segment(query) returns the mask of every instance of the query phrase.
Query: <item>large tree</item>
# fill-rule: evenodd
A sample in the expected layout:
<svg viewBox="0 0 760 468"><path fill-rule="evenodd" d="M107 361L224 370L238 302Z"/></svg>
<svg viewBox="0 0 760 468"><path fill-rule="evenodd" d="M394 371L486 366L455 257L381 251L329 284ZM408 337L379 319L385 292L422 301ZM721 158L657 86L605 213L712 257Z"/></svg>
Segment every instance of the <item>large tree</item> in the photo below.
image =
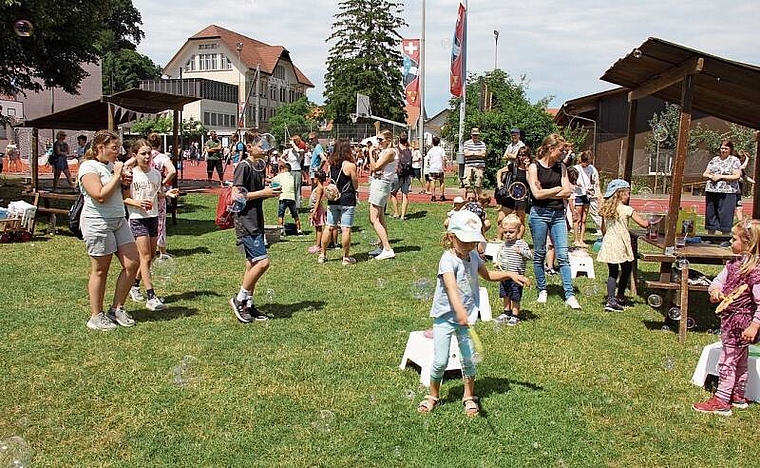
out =
<svg viewBox="0 0 760 468"><path fill-rule="evenodd" d="M486 177L491 184L495 179L495 172L504 165L502 157L505 150L510 141L510 128L519 128L524 134L524 142L533 149L537 148L545 136L559 130L546 109L552 97L543 98L534 103L530 102L526 94L528 82L524 75L519 82L515 82L507 73L501 70L494 70L481 75L470 75L467 81L465 122L463 140L469 139L469 132L472 127L478 127L487 146ZM442 135L449 141L458 144L459 112L460 98L452 98L449 103L452 109Z"/></svg>
<svg viewBox="0 0 760 468"><path fill-rule="evenodd" d="M270 121L270 126L271 132L275 137L278 142L287 145L286 137L290 135L302 134L312 130L318 127L318 122L312 118L315 113L315 105L309 102L305 96L293 102L286 104L277 109L277 113Z"/></svg>
<svg viewBox="0 0 760 468"><path fill-rule="evenodd" d="M340 123L348 123L349 114L355 112L357 92L370 97L373 114L390 120L405 121L405 115L401 69L403 61L400 49L401 38L397 30L407 25L402 17L403 2L388 0L344 0L338 3L338 13L334 14L335 21L332 26L332 32L326 42L334 42L329 52L325 82L325 107L326 117Z"/></svg>
<svg viewBox="0 0 760 468"><path fill-rule="evenodd" d="M0 29L0 93L13 95L27 91L38 91L45 87L59 87L69 93L76 94L79 85L86 75L80 64L97 62L105 53L126 48L133 49L145 35L139 27L142 23L140 15L129 0L70 0L63 3L57 0L0 0L0 15L7 26ZM12 27L17 24L23 27Z"/></svg>

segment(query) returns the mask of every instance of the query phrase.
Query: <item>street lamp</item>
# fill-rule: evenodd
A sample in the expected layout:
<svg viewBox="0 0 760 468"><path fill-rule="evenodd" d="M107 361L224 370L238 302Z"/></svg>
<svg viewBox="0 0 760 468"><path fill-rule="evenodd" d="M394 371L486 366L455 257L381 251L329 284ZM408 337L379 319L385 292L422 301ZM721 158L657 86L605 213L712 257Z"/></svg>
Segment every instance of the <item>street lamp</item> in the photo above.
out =
<svg viewBox="0 0 760 468"><path fill-rule="evenodd" d="M236 48L238 59L237 67L238 69L238 107L236 127L238 132L240 128L240 122L242 118L242 113L245 107L240 105L241 83L241 52L243 48L243 42L236 42ZM246 92L243 92L244 97Z"/></svg>
<svg viewBox="0 0 760 468"><path fill-rule="evenodd" d="M498 62L498 45L499 31L494 29L493 33L495 40L495 47L494 66L494 70L498 68L497 64Z"/></svg>

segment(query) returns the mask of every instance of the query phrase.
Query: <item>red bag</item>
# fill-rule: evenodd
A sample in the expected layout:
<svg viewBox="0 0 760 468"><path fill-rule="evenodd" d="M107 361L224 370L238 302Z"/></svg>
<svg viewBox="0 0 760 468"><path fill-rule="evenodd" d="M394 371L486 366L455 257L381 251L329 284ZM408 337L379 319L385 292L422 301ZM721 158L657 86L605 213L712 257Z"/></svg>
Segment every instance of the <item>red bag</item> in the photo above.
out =
<svg viewBox="0 0 760 468"><path fill-rule="evenodd" d="M232 191L232 187L227 187L222 189L219 196L216 211L215 223L220 230L225 230L234 227L235 214L229 209L233 206Z"/></svg>

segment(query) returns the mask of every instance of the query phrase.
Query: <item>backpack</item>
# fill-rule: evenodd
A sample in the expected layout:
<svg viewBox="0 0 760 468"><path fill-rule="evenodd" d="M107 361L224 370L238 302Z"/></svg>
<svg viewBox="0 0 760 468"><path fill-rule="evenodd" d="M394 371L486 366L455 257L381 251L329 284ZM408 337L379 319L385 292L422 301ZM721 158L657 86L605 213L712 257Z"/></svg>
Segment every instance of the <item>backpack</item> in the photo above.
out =
<svg viewBox="0 0 760 468"><path fill-rule="evenodd" d="M402 177L412 176L414 172L412 165L412 153L409 147L402 148L398 147L397 149L399 153L399 159L397 167L397 174Z"/></svg>
<svg viewBox="0 0 760 468"><path fill-rule="evenodd" d="M246 145L242 142L239 141L236 145L235 149L239 154L239 161L241 161L247 158L247 150Z"/></svg>
<svg viewBox="0 0 760 468"><path fill-rule="evenodd" d="M232 192L233 187L224 187L219 195L215 217L215 225L221 230L231 229L234 225L235 215L230 209L233 205Z"/></svg>
<svg viewBox="0 0 760 468"><path fill-rule="evenodd" d="M69 229L79 240L83 240L83 236L80 223L81 217L82 212L84 204L84 194L80 192L79 196L77 198L74 203L71 207L68 214L68 223Z"/></svg>

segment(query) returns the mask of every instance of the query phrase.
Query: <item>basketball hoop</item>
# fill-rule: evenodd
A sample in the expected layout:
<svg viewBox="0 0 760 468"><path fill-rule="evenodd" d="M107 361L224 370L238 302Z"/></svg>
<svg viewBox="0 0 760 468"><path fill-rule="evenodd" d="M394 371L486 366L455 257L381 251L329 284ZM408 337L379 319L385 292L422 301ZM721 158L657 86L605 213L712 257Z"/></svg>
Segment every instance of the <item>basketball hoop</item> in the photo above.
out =
<svg viewBox="0 0 760 468"><path fill-rule="evenodd" d="M350 113L349 116L353 124L356 124L358 117L359 116L355 113Z"/></svg>

